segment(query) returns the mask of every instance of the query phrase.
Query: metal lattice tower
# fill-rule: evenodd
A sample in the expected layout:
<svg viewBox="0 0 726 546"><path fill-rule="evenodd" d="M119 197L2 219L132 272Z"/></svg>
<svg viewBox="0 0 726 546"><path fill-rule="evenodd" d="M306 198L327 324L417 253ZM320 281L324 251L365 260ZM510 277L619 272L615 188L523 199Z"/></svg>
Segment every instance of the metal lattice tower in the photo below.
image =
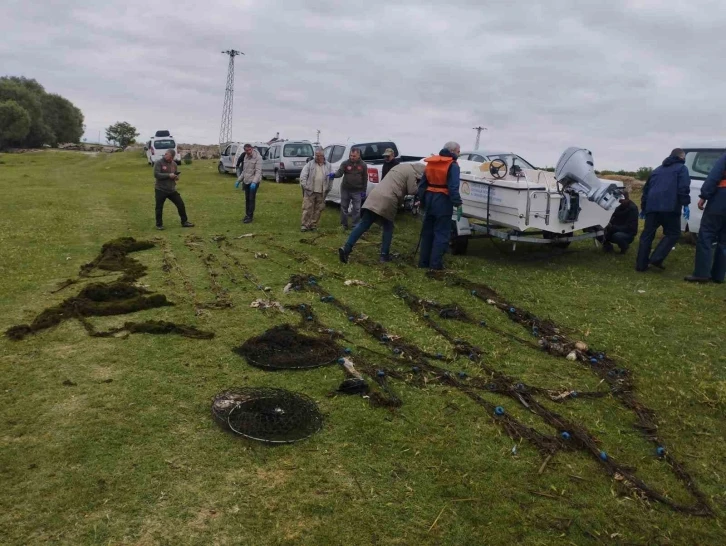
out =
<svg viewBox="0 0 726 546"><path fill-rule="evenodd" d="M224 144L232 140L233 111L234 89L234 58L238 55L245 55L242 51L232 50L223 51L222 53L229 56L229 64L227 77L224 104L223 107L219 141L220 147Z"/></svg>
<svg viewBox="0 0 726 546"><path fill-rule="evenodd" d="M477 131L476 141L475 139L474 151L479 149L480 141L480 136L482 131L487 130L487 128L479 126L472 129Z"/></svg>

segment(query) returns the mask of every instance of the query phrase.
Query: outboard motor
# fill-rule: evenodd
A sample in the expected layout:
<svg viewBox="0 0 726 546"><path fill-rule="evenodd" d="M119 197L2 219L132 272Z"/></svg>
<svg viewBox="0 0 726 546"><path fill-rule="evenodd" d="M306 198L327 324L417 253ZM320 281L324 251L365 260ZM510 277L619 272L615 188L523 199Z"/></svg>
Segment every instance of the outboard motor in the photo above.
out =
<svg viewBox="0 0 726 546"><path fill-rule="evenodd" d="M589 201L594 202L605 210L610 210L617 207L622 196L622 189L615 184L602 181L595 174L592 153L586 149L571 147L564 152L556 164L555 177L565 190L570 189L586 195Z"/></svg>

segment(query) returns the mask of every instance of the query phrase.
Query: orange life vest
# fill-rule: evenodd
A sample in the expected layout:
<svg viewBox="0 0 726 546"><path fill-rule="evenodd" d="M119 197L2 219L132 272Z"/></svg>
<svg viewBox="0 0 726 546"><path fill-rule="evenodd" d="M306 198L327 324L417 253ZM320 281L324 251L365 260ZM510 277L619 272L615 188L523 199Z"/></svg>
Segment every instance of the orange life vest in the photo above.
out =
<svg viewBox="0 0 726 546"><path fill-rule="evenodd" d="M725 178L718 184L718 188L726 188L726 178Z"/></svg>
<svg viewBox="0 0 726 546"><path fill-rule="evenodd" d="M447 157L438 155L423 159L426 163L425 173L428 184L427 191L437 193L449 194L447 179L448 171L451 164L454 160L452 157Z"/></svg>

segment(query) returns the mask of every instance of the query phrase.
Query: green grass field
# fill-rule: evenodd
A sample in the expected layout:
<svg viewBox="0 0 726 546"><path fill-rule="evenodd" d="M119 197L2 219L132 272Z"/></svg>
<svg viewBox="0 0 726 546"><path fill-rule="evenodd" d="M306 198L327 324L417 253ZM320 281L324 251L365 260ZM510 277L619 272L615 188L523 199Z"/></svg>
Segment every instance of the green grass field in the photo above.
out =
<svg viewBox="0 0 726 546"><path fill-rule="evenodd" d="M354 352L385 349L334 307L308 291L284 295L282 289L294 273L314 274L336 298L428 351L453 357L441 366L477 377L483 375L476 363L454 356L451 344L431 330L392 291L399 284L422 297L461 304L474 318L531 341L530 333L466 292L432 280L405 262L377 265L378 228L359 244L348 265L339 264L336 249L343 241L334 207L327 207L319 234L300 234L300 191L297 184L262 183L254 224L242 225L243 197L231 177L218 175L213 160L185 166L179 187L196 228L182 230L171 202L165 207L166 232L154 231L152 172L139 153L96 155L51 151L0 156L0 330L31 321L39 312L77 293L81 284L51 293L97 255L103 243L124 236L159 240L155 248L131 255L149 268L140 282L165 295L177 305L130 315L89 319L100 330L131 320L168 320L215 332L214 340L147 335L105 339L92 337L73 319L21 341L0 340L0 477L0 544L377 544L723 544L726 503L726 360L723 286L684 284L681 277L691 272L694 247L677 245L664 272L635 273L633 247L626 256L601 254L591 243L579 243L563 253L508 247L482 240L470 243L468 257L447 257L450 268L462 277L490 285L513 304L550 319L632 371L639 399L659 415L659 434L670 454L686 466L714 512L712 517L690 516L638 497L613 478L595 458L581 451L561 451L548 461L528 442L514 442L482 406L441 383L422 388L406 382L390 381L404 405L396 410L374 408L361 396L328 397L344 377L339 367L272 373L251 367L231 350L276 324L300 322L297 314L250 309L250 303L262 294L219 249L214 236L227 236L229 252L282 304L310 303L323 324L343 331ZM281 387L305 393L317 401L326 418L322 431L302 443L271 448L223 432L210 418L210 398L223 389L245 385ZM691 506L695 502L666 462L633 426L635 415L609 396L547 405L591 430L611 457L632 468L638 477L668 498ZM583 391L608 389L587 367L545 353L484 328L439 319L439 325L482 348L485 364L535 386ZM483 392L483 398L544 433L557 433L509 397ZM418 239L418 221L405 214L397 224L393 250L408 255ZM228 292L233 308L194 312L215 298L213 278ZM374 288L345 286L335 273L370 283ZM175 258L180 268L164 271L162 245ZM199 256L212 254L216 259L212 278ZM184 239L193 234L200 238L191 248Z"/></svg>

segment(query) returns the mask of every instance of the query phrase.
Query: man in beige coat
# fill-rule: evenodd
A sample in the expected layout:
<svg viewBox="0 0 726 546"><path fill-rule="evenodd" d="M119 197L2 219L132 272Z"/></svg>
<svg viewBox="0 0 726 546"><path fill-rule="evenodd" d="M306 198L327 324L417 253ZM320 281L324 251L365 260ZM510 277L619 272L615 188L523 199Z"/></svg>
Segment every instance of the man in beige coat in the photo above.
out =
<svg viewBox="0 0 726 546"><path fill-rule="evenodd" d="M380 223L383 229L383 233L380 258L381 263L390 261L390 248L393 236L395 216L406 196L416 194L418 182L425 169L425 165L421 163L405 163L393 167L382 181L375 186L368 196L363 206L361 221L353 230L344 246L339 249L339 257L342 263L347 263L351 252L358 239L369 230L373 223Z"/></svg>
<svg viewBox="0 0 726 546"><path fill-rule="evenodd" d="M333 172L331 164L325 160L323 150L319 149L315 153L314 159L307 162L300 175L300 182L303 192L301 232L313 231L317 228L322 212L325 207L325 198L332 188L333 182L331 176Z"/></svg>
<svg viewBox="0 0 726 546"><path fill-rule="evenodd" d="M243 220L244 223L249 223L253 221L256 203L256 196L259 185L261 181L262 165L262 158L258 151L250 144L244 144L244 162L241 173L237 181L237 185L242 181L245 195L245 202L246 214Z"/></svg>

